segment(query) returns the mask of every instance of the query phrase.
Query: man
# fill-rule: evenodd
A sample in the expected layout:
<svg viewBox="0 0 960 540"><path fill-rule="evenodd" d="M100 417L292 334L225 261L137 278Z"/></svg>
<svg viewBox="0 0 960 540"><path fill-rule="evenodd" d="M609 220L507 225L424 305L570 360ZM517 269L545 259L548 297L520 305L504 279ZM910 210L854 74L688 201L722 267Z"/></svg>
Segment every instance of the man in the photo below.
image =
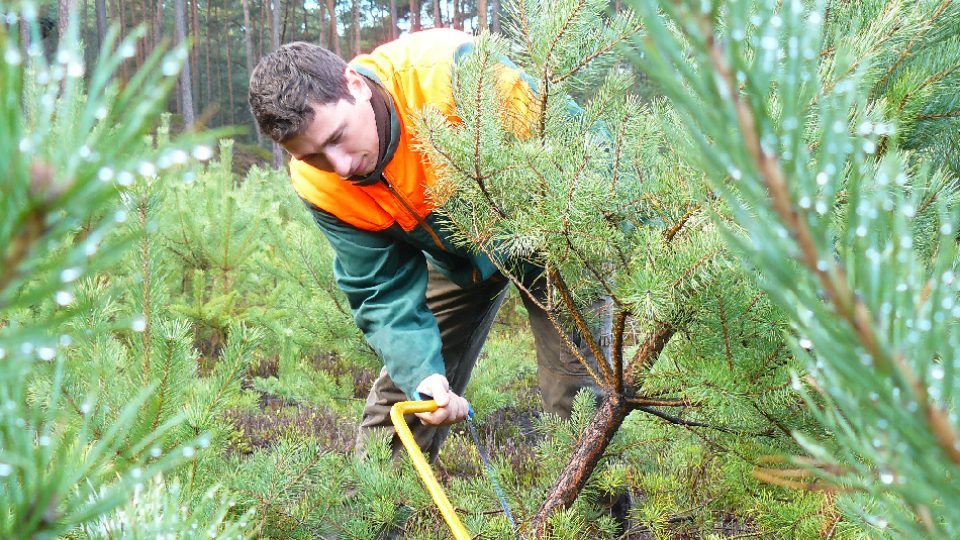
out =
<svg viewBox="0 0 960 540"><path fill-rule="evenodd" d="M454 245L425 189L435 183L438 173L417 149L413 117L426 106L435 106L456 121L451 79L456 63L473 48L471 36L453 29L435 29L408 35L355 58L349 65L326 49L306 43L289 43L261 60L251 75L248 99L261 131L279 143L290 155L291 181L335 251L334 278L349 300L357 324L385 365L369 394L362 419L359 446L370 429L390 429L389 409L397 401L432 396L439 406L435 412L421 414L411 428L420 447L435 460L449 425L465 419L469 406L462 394L506 290L507 281L487 257ZM597 388L542 310L524 294L536 345L539 381L545 410L568 418L575 393L582 387ZM506 68L500 85L514 107L525 108L532 92L516 69ZM543 299L547 291L541 271L532 269L523 278L525 287Z"/></svg>

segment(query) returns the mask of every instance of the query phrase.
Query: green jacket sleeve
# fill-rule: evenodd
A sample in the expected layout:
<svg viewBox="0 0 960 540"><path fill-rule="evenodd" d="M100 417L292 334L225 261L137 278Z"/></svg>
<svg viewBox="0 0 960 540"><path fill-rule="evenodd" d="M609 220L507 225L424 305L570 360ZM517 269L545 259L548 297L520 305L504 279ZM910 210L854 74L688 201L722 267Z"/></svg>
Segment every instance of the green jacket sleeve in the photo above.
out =
<svg viewBox="0 0 960 540"><path fill-rule="evenodd" d="M383 234L358 229L325 212L307 206L335 252L334 275L339 288L346 294L357 325L373 348L382 359L392 380L411 400L420 398L415 390L418 384L429 375L445 372L442 358L440 335L436 319L426 305L427 267L423 253L414 247Z"/></svg>

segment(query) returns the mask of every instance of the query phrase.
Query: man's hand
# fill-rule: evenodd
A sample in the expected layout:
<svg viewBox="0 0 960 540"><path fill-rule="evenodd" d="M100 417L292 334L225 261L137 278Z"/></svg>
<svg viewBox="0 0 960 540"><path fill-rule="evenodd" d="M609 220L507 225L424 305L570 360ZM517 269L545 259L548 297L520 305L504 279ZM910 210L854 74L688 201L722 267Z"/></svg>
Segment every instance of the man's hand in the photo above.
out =
<svg viewBox="0 0 960 540"><path fill-rule="evenodd" d="M453 424L463 420L468 416L469 405L466 399L450 391L448 382L445 376L440 374L434 374L421 381L416 390L421 395L425 394L432 397L438 405L438 409L432 412L416 413L416 415L424 424L438 426Z"/></svg>

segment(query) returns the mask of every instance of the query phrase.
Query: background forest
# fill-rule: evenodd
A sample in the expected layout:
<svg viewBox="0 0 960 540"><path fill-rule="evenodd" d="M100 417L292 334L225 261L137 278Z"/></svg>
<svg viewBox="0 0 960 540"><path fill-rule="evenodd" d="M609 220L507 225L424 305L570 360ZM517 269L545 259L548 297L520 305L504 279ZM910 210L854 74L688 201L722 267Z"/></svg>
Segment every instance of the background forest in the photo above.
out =
<svg viewBox="0 0 960 540"><path fill-rule="evenodd" d="M303 39L328 46L348 58L409 30L449 25L483 36L457 77L458 125L428 111L418 120L427 153L449 171L440 189L457 188L445 211L461 240L482 249L491 238L556 275L553 312L565 318L603 299L612 318L595 346L609 361L600 377L619 401L580 399L570 422L542 414L524 306L514 292L502 310L466 394L522 535L555 538L956 538L960 533L958 380L956 247L960 132L960 6L949 0L609 2L605 0L240 2L62 0L57 3L0 2L0 170L8 171L0 197L0 538L447 538L447 528L408 462L393 462L383 440L361 462L352 453L359 415L380 363L355 328L345 300L331 280L332 253L290 187L279 152L256 134L246 104L246 80L255 61L281 43ZM482 538L514 538L468 434L458 426L434 467L468 529ZM526 139L514 136L493 87L490 58L509 56L536 81L539 100ZM609 429L609 446L571 498L558 492L558 482L582 452L585 433ZM569 96L583 107L571 122Z"/></svg>

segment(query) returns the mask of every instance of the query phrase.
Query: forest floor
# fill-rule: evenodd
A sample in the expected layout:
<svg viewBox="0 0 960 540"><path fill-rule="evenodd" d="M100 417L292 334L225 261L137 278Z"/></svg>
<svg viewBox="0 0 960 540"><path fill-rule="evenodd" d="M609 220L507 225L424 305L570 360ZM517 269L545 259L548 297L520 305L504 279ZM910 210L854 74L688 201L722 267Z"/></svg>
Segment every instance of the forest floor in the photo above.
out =
<svg viewBox="0 0 960 540"><path fill-rule="evenodd" d="M510 469L515 478L540 480L548 485L552 479L545 477L537 447L544 441L544 431L538 428L543 415L537 383L532 339L521 304L512 296L502 310L475 370L466 395L475 408L479 436L495 462ZM232 409L227 416L239 435L227 448L227 453L243 458L258 450L269 451L279 440L290 435L311 437L325 450L348 458L353 455L358 423L365 399L379 371L376 366L352 361L330 351L309 359L307 368L346 385L349 396L333 397L338 402L334 407L302 399L283 390L287 385L276 358L261 361L248 372L243 385L245 390L258 393L258 410ZM705 505L669 516L654 529L638 521L631 511L632 504L646 499L643 491L631 488L629 496L600 498L604 501L619 500L619 511L600 503L600 511L612 515L618 514L628 527L615 537L624 540L642 540L659 538L692 539L708 536L726 538L764 538L757 525L731 511L707 510ZM434 467L438 479L449 491L455 482L487 481L485 471L464 423L453 427ZM495 499L490 499L488 514L498 514L500 510ZM445 529L440 522L434 532L444 538ZM523 509L512 508L521 521L526 517ZM535 509L540 501L527 501L526 509ZM519 488L510 498L524 496ZM398 500L407 498L400 493Z"/></svg>

